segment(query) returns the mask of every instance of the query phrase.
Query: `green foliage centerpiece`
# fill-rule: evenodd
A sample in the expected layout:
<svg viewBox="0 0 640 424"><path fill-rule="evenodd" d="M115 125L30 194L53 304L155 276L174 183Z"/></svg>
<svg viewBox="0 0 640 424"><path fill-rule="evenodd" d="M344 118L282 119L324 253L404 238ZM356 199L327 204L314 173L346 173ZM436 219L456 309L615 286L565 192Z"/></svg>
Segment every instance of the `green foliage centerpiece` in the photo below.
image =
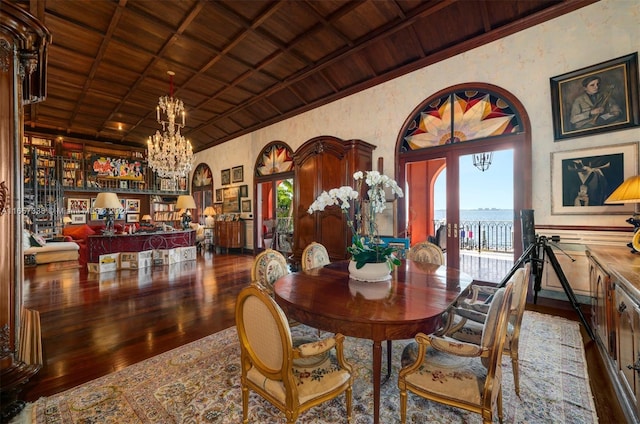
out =
<svg viewBox="0 0 640 424"><path fill-rule="evenodd" d="M378 281L389 278L390 271L402 262L394 255L396 249L385 245L380 239L375 217L387 208L385 190L395 196L402 197L403 192L394 179L375 171L357 171L353 176L357 187L345 186L322 192L307 210L309 214L319 211L323 211L328 206L339 206L347 218L347 223L353 234L353 240L352 245L346 249L351 254L352 262L350 269L353 278L369 281ZM383 277L375 277L369 278L362 275L362 270L368 264L385 264L384 270L387 274ZM366 199L360 196L363 182L367 186ZM351 211L352 202L354 211L352 216Z"/></svg>

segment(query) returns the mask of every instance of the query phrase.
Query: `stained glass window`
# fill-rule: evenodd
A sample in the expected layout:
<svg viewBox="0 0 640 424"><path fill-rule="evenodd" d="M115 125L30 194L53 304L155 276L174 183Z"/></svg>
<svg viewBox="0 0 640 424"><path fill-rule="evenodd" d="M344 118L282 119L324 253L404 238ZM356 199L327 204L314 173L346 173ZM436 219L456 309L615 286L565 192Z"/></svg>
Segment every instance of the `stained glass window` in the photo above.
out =
<svg viewBox="0 0 640 424"><path fill-rule="evenodd" d="M268 146L263 150L256 168L256 176L263 176L287 172L293 170L292 150L287 146L279 143L275 143Z"/></svg>
<svg viewBox="0 0 640 424"><path fill-rule="evenodd" d="M520 120L515 108L509 102L488 91L466 90L449 93L429 103L414 116L404 134L401 148L402 152L427 148L448 144L464 142L507 134L522 132Z"/></svg>

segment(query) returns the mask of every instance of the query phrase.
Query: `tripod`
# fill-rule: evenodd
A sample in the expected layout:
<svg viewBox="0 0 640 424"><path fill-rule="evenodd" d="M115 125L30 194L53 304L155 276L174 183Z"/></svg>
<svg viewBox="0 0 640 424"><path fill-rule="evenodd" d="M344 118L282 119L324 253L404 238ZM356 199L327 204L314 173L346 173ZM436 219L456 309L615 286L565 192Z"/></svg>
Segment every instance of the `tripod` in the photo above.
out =
<svg viewBox="0 0 640 424"><path fill-rule="evenodd" d="M517 269L527 261L531 261L532 267L532 271L535 275L534 290L534 304L537 303L537 295L541 288L542 273L544 265L544 256L546 254L563 288L565 293L573 308L578 315L588 334L592 340L596 340L592 329L581 310L578 301L551 247L549 246L547 237L536 235L535 242L531 243L500 283L498 287L503 287L513 275ZM557 243L560 239L555 235L551 240Z"/></svg>

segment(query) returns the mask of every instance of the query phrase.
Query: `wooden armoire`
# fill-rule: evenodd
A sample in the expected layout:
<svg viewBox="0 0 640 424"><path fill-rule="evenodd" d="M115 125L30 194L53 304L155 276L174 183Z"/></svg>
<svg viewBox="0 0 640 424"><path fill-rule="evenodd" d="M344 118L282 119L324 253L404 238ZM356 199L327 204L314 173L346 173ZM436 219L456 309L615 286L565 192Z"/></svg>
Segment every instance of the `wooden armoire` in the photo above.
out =
<svg viewBox="0 0 640 424"><path fill-rule="evenodd" d="M314 241L323 244L327 249L331 260L340 260L348 258L347 246L350 245L352 235L347 225L346 217L338 207L331 207L323 212L307 213L308 208L322 191L347 185L354 186L353 174L357 171L372 170L372 152L377 147L361 140L343 140L330 136L319 136L305 142L295 153L293 157L295 165L294 192L294 228L293 263L300 263L302 252L307 245Z"/></svg>

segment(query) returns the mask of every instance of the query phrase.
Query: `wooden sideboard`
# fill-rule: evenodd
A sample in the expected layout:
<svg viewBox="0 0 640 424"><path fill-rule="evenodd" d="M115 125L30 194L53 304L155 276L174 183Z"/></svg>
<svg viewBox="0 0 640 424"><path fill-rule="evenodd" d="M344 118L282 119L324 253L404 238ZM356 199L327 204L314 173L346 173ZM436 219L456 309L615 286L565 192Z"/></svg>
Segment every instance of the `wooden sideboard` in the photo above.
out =
<svg viewBox="0 0 640 424"><path fill-rule="evenodd" d="M121 252L139 252L147 250L162 249L171 249L180 247L195 246L195 230L188 230L184 231L174 231L166 232L144 233L109 235L92 235L87 237L88 263L95 263L99 262L99 256L105 254Z"/></svg>
<svg viewBox="0 0 640 424"><path fill-rule="evenodd" d="M628 422L640 422L640 254L632 254L629 249L624 247L594 246L589 245L586 252L589 262L589 279L592 302L592 326L597 339L598 346L603 354L603 358Z"/></svg>
<svg viewBox="0 0 640 424"><path fill-rule="evenodd" d="M228 253L228 248L240 248L244 254L245 238L245 223L242 221L216 221L214 230L215 246L219 248L226 248Z"/></svg>

